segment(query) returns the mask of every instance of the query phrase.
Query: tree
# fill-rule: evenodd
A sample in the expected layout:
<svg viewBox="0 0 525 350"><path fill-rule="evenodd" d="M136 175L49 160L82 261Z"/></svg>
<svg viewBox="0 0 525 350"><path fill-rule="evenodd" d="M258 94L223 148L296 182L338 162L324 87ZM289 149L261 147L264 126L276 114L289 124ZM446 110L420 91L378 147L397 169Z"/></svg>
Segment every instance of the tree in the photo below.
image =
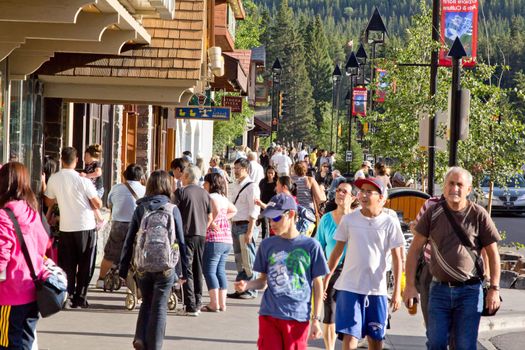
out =
<svg viewBox="0 0 525 350"><path fill-rule="evenodd" d="M313 87L314 111L316 126L319 130L323 122L322 107L324 103L331 101L332 85L331 80L331 76L333 69L333 64L329 55L327 38L323 28L323 24L320 17L316 15L316 18L308 24L305 37L305 43L308 74Z"/></svg>
<svg viewBox="0 0 525 350"><path fill-rule="evenodd" d="M235 41L235 49L250 49L261 45L260 40L261 35L264 31L265 27L262 24L262 17L258 13L257 7L252 0L244 0L243 5L245 9L246 15L245 19L237 22Z"/></svg>

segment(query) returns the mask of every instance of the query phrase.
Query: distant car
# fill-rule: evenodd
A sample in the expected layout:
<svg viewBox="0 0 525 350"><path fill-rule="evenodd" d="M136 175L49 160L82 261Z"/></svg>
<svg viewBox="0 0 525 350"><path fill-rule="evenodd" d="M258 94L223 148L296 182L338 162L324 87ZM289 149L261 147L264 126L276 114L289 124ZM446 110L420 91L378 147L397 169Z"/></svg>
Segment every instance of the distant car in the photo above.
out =
<svg viewBox="0 0 525 350"><path fill-rule="evenodd" d="M519 213L525 213L525 178L519 174L514 176L507 181L506 186L502 186L496 183L495 182L492 200L492 212ZM482 183L481 186L484 196L482 203L483 207L488 207L489 182L489 178L485 178Z"/></svg>

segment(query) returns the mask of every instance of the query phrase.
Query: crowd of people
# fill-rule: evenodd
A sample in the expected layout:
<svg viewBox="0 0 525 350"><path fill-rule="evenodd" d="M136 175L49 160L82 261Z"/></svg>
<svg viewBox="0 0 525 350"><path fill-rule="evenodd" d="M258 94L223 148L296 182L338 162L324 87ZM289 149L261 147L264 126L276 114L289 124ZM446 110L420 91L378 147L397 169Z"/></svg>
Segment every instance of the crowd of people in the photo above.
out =
<svg viewBox="0 0 525 350"><path fill-rule="evenodd" d="M343 349L355 349L360 339L367 338L369 349L381 349L387 326L389 312L395 312L404 303L409 307L422 295L426 296L424 307L429 349L445 349L450 343L457 349L473 349L482 301L481 284L486 275L490 277L490 291L486 300L491 310L499 308L499 258L495 245L500 238L491 219L482 208L466 199L473 181L465 169L451 168L445 177L443 198L426 205L417 223L412 225L415 238L405 264L404 237L397 214L384 206L393 182L386 166L365 161L352 178L346 178L336 169L335 154L324 150L275 146L258 154L246 149L236 153L231 174L218 156L211 157L207 172L202 157L194 161L190 151L171 161L170 171L156 170L147 176L140 165L130 163L124 172L122 183L112 187L106 200L111 211L111 229L105 248L96 287L103 287L105 275L114 267L124 282L130 273L136 278L142 299L133 342L134 349L161 349L165 332L168 299L175 281L183 286L183 308L177 311L179 315L196 317L205 312L214 313L227 312L227 299L254 299L263 291L259 315L258 349L306 349L308 339L323 337L326 349L334 349L338 336L343 342ZM100 150L95 144L85 154L86 170L77 172L78 153L72 146L61 149L61 170L54 166L44 178L43 209L30 188L27 170L21 163L9 163L0 168L0 207L11 209L21 223L29 250L34 258L37 273L42 270L44 256L58 256L58 264L67 272L69 301L66 308L89 308L87 291L95 269L97 226L103 221L99 211L102 205ZM0 286L0 306L10 328L0 328L0 348L30 349L33 343L38 315L35 290L9 217L0 209L0 273L7 272ZM430 249L436 258L427 260L432 277L423 290L416 290L417 255L424 249ZM473 245L471 252L457 248L463 243L449 226L447 210L464 226ZM232 250L237 270L232 292L228 293L225 263ZM476 271L473 256L478 258L483 247L488 271ZM387 291L387 269L393 272L394 281L391 296ZM402 295L401 276L406 269L406 289ZM57 221L56 235L47 225L47 221ZM209 303L203 302L204 282L208 290ZM23 287L23 295L12 291Z"/></svg>

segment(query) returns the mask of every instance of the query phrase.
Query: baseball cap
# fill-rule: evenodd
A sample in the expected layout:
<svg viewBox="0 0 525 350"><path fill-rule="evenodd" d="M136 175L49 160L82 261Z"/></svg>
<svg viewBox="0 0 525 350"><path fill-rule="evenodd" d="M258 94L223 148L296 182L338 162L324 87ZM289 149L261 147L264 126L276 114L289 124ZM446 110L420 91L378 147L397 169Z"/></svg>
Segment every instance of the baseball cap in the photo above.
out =
<svg viewBox="0 0 525 350"><path fill-rule="evenodd" d="M381 180L376 178L371 177L363 179L359 179L354 182L355 186L361 189L361 187L365 184L369 184L373 186L378 189L379 193L386 197L387 193L387 188Z"/></svg>
<svg viewBox="0 0 525 350"><path fill-rule="evenodd" d="M371 168L372 166L371 162L369 161L363 161L362 165L365 165Z"/></svg>
<svg viewBox="0 0 525 350"><path fill-rule="evenodd" d="M295 201L293 197L282 193L276 195L272 197L266 208L262 213L262 215L268 218L273 218L277 217L281 215L286 211L292 210L297 211L297 206Z"/></svg>

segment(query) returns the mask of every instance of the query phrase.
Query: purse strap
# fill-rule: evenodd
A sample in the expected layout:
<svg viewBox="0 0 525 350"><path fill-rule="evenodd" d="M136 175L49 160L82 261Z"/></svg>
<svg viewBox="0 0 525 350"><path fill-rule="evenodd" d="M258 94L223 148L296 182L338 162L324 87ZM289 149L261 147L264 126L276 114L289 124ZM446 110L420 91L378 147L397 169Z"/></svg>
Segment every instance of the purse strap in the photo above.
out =
<svg viewBox="0 0 525 350"><path fill-rule="evenodd" d="M452 215L446 203L446 201L442 201L441 204L444 212L456 235L460 240L463 245L469 249L469 253L474 263L476 269L478 273L478 277L483 281L483 268L480 263L479 259L474 255L475 245L469 240L467 235L463 227L459 224L457 222Z"/></svg>
<svg viewBox="0 0 525 350"><path fill-rule="evenodd" d="M131 193L133 197L134 197L136 201L137 200L139 199L137 194L136 193L132 188L128 182L126 182L128 181L124 182L124 184L128 189Z"/></svg>
<svg viewBox="0 0 525 350"><path fill-rule="evenodd" d="M21 245L21 249L25 259L27 265L28 265L33 281L36 281L37 279L33 264L26 244L18 221L15 216L13 212L10 208L4 208L4 209L10 218L13 223L18 239Z"/></svg>

